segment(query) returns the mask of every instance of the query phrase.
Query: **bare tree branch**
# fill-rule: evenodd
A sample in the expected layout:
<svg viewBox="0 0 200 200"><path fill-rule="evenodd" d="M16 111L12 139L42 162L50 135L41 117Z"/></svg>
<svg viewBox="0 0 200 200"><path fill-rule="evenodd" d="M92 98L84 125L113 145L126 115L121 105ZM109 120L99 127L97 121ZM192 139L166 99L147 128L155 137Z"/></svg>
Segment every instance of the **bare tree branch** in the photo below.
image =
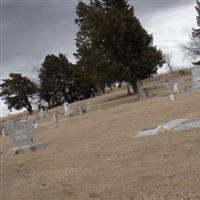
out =
<svg viewBox="0 0 200 200"><path fill-rule="evenodd" d="M172 74L174 70L173 69L174 67L172 61L173 54L171 53L166 53L165 52L164 57L165 62L169 69Z"/></svg>
<svg viewBox="0 0 200 200"><path fill-rule="evenodd" d="M197 37L192 37L190 42L189 43L185 45L181 45L181 47L184 52L185 56L192 59L196 59L200 57L200 36L195 36Z"/></svg>

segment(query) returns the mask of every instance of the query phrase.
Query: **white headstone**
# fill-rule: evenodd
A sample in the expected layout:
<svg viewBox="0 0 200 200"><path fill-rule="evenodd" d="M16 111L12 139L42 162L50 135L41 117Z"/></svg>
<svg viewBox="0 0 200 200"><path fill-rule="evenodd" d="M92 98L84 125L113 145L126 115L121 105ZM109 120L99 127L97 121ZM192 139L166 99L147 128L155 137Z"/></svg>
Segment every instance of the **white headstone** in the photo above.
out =
<svg viewBox="0 0 200 200"><path fill-rule="evenodd" d="M200 67L193 69L192 70L192 80L193 88L195 89L199 89L200 87Z"/></svg>
<svg viewBox="0 0 200 200"><path fill-rule="evenodd" d="M68 117L72 115L72 112L70 108L70 104L67 102L66 101L63 105L64 109L64 113L65 117Z"/></svg>
<svg viewBox="0 0 200 200"><path fill-rule="evenodd" d="M173 93L179 93L178 84L179 83L174 83Z"/></svg>

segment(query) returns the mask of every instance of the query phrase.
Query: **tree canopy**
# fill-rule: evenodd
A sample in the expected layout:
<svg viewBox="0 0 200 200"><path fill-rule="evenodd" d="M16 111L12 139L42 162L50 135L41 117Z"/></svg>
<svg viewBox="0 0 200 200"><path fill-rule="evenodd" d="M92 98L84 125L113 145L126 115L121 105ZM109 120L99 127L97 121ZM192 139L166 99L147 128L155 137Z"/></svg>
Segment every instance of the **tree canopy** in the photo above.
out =
<svg viewBox="0 0 200 200"><path fill-rule="evenodd" d="M4 79L2 84L0 86L1 90L0 95L5 102L8 106L8 109L12 110L12 108L19 110L25 107L30 114L33 112L31 104L31 101L30 101L38 91L38 88L35 83L34 83L29 79L27 77L20 75L22 74L17 74L11 73L8 79Z"/></svg>
<svg viewBox="0 0 200 200"><path fill-rule="evenodd" d="M182 45L182 48L185 53L186 56L192 59L196 60L196 61L192 63L195 65L199 65L200 63L199 56L200 58L200 28L196 28L195 30L193 27L192 35L191 39L189 43L185 45ZM195 7L197 12L197 19L196 17L198 27L200 27L200 2L197 0L197 6Z"/></svg>
<svg viewBox="0 0 200 200"><path fill-rule="evenodd" d="M71 65L65 55L61 54L57 56L56 56L52 54L46 56L39 73L40 87L41 87L40 94L41 98L46 100L49 104L50 105L58 105L64 102L65 101L70 101L70 93L69 93L72 82L71 72L70 67L71 69Z"/></svg>
<svg viewBox="0 0 200 200"><path fill-rule="evenodd" d="M196 0L197 4L195 8L197 12L197 17L196 18L198 27L200 27L200 4L199 0ZM193 29L193 33L192 34L194 38L198 36L200 37L200 28L196 28L198 29Z"/></svg>
<svg viewBox="0 0 200 200"><path fill-rule="evenodd" d="M40 95L41 99L45 99L48 103L50 107L54 106L59 105L66 101L68 102L72 102L79 99L80 95L83 98L89 98L91 94L93 88L95 91L95 86L91 79L84 75L83 70L75 65L71 64L68 60L65 55L59 54L58 56L51 54L52 55L47 55L44 61L40 70L39 76L40 84Z"/></svg>
<svg viewBox="0 0 200 200"><path fill-rule="evenodd" d="M104 84L108 84L118 80L129 81L137 93L136 81L144 79L156 73L158 66L162 66L164 62L162 52L153 45L153 39L152 35L148 34L134 14L134 9L128 5L127 1L123 0L90 0L89 4L81 2L78 4L76 12L78 16L76 22L80 29L77 34L76 43L78 48L76 55L79 65L83 68L87 69L88 73L89 74L93 75L92 71L98 72L98 79L103 80Z"/></svg>

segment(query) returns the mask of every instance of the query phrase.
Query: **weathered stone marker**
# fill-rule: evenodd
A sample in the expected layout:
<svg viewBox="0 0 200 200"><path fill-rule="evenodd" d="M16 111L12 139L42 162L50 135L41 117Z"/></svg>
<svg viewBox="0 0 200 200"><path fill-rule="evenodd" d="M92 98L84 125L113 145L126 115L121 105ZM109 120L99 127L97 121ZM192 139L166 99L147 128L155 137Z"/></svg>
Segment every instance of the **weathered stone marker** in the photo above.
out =
<svg viewBox="0 0 200 200"><path fill-rule="evenodd" d="M170 97L169 97L171 101L174 101L176 99L175 94L179 93L178 84L177 82L172 82L172 81L168 83L168 88L170 95Z"/></svg>
<svg viewBox="0 0 200 200"><path fill-rule="evenodd" d="M91 109L90 102L88 102L85 104L80 105L78 109L79 109L79 113L82 114L86 113Z"/></svg>
<svg viewBox="0 0 200 200"><path fill-rule="evenodd" d="M200 89L200 67L192 69L192 86L193 84L192 88L195 89Z"/></svg>
<svg viewBox="0 0 200 200"><path fill-rule="evenodd" d="M71 116L72 115L72 111L70 107L70 104L67 102L66 101L63 105L64 109L64 116L67 117Z"/></svg>
<svg viewBox="0 0 200 200"><path fill-rule="evenodd" d="M34 134L34 127L32 122L27 120L22 120L24 121L16 121L11 123L11 134L13 141L15 145L16 146L15 151L18 150L27 150L25 149L33 150L37 150L43 147L43 145L41 144L36 144L36 142Z"/></svg>

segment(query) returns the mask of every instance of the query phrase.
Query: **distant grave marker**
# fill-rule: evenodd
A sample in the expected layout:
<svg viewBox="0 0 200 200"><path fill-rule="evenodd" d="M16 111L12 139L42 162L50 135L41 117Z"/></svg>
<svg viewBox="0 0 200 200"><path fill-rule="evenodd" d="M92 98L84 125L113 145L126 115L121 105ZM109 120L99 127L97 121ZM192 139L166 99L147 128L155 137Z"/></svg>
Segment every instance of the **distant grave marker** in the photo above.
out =
<svg viewBox="0 0 200 200"><path fill-rule="evenodd" d="M178 83L175 82L174 84L173 93L179 93Z"/></svg>
<svg viewBox="0 0 200 200"><path fill-rule="evenodd" d="M192 80L193 88L196 89L200 89L200 67L197 68L193 69L192 70Z"/></svg>
<svg viewBox="0 0 200 200"><path fill-rule="evenodd" d="M179 93L178 84L177 82L169 82L168 85L168 87L170 94L174 94Z"/></svg>
<svg viewBox="0 0 200 200"><path fill-rule="evenodd" d="M90 102L85 103L87 104L83 104L79 106L79 113L82 114L86 113L91 109Z"/></svg>
<svg viewBox="0 0 200 200"><path fill-rule="evenodd" d="M70 104L67 102L66 101L63 105L64 109L64 116L67 117L71 116L72 115L72 111L70 107Z"/></svg>
<svg viewBox="0 0 200 200"><path fill-rule="evenodd" d="M36 150L42 147L42 145L40 144L36 144L36 142L34 134L34 127L31 121L27 120L22 120L24 121L16 121L12 123L11 124L11 135L14 143L16 147L16 149L20 150L21 149L27 149Z"/></svg>
<svg viewBox="0 0 200 200"><path fill-rule="evenodd" d="M55 124L58 124L58 115L59 114L55 113L53 115L53 120Z"/></svg>

